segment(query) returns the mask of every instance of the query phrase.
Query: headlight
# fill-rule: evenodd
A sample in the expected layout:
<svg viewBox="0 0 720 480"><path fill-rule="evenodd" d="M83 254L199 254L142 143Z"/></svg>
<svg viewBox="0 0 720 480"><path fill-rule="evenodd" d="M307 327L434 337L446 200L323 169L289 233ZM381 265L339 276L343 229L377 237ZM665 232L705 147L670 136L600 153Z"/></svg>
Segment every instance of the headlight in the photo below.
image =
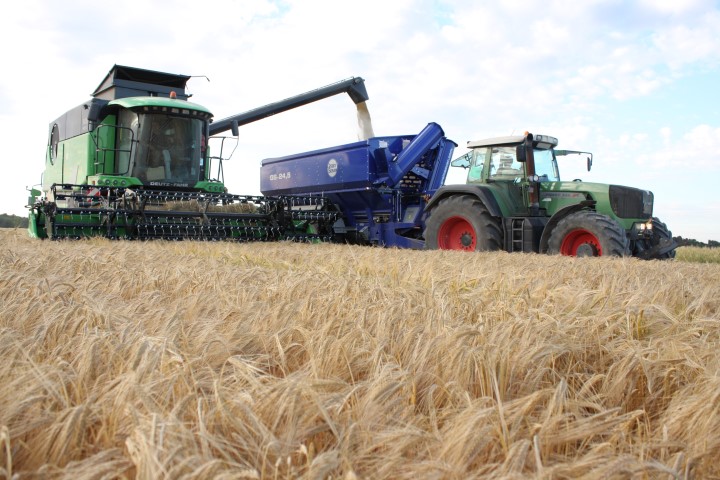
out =
<svg viewBox="0 0 720 480"><path fill-rule="evenodd" d="M632 229L633 234L636 236L651 236L653 227L651 219L646 222L640 223L634 223Z"/></svg>

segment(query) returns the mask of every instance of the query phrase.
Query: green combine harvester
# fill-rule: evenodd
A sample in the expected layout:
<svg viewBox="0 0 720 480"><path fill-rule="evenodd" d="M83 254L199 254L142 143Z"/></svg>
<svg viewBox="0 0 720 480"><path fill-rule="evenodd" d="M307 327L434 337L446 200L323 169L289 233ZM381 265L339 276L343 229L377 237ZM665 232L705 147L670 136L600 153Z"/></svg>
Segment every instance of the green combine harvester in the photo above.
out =
<svg viewBox="0 0 720 480"><path fill-rule="evenodd" d="M42 191L33 187L29 200L29 231L32 237L57 239L101 236L118 239L186 239L255 241L260 240L325 240L337 215L321 197L271 197L229 194L223 182L222 151L216 156L211 155L207 140L231 129L236 138L239 126L339 93L347 92L356 104L368 99L362 78L353 78L214 122L212 113L204 106L188 101L186 90L188 76L115 65L93 93L90 100L67 112L50 124Z"/></svg>

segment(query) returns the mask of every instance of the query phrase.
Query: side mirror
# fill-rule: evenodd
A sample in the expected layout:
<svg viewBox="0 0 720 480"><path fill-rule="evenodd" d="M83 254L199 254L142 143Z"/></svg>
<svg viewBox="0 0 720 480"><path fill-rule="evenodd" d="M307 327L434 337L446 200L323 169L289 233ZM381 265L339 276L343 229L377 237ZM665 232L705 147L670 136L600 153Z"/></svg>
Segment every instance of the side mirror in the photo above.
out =
<svg viewBox="0 0 720 480"><path fill-rule="evenodd" d="M591 155L587 157L587 169L588 173L591 169L592 165L592 154L589 154Z"/></svg>
<svg viewBox="0 0 720 480"><path fill-rule="evenodd" d="M525 145L521 144L516 147L516 159L518 162L525 163L526 161L526 152Z"/></svg>

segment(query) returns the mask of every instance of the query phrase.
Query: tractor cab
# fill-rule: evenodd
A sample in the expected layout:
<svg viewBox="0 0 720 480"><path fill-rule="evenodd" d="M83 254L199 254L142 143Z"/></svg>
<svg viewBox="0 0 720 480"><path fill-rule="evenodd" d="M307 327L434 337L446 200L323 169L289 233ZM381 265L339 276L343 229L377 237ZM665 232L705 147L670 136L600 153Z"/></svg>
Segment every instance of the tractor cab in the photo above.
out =
<svg viewBox="0 0 720 480"><path fill-rule="evenodd" d="M468 142L468 152L452 161L451 165L468 169L466 185L482 185L492 191L496 197L504 216L547 216L549 204L553 199L563 197L549 192L569 189L577 192L577 181L573 187L571 182L561 182L557 157L572 154L588 154L588 171L592 163L592 153L569 150L556 150L559 141L553 136L528 134L524 135L497 137ZM569 193L570 203L576 203L586 198L582 194L576 193ZM567 201L563 201L561 206L568 205Z"/></svg>
<svg viewBox="0 0 720 480"><path fill-rule="evenodd" d="M472 150L452 161L453 166L468 168L467 184L491 183L501 181L508 181L514 183L521 183L532 173L528 170L527 155L524 144L525 136L506 136L471 142L467 146ZM538 181L559 181L560 179L554 148L558 143L556 138L537 134L532 144L532 151L534 159L534 166L532 174L539 176Z"/></svg>
<svg viewBox="0 0 720 480"><path fill-rule="evenodd" d="M505 216L523 216L532 214L533 203L536 207L534 215L538 215L537 210L537 200L533 201L534 195L537 191L539 182L561 181L553 148L558 144L556 138L537 134L529 146L525 145L526 136L512 136L498 137L477 141L468 142L469 152L453 161L451 165L463 167L468 169L466 185L487 185L497 196ZM533 161L527 162L528 153L532 154Z"/></svg>

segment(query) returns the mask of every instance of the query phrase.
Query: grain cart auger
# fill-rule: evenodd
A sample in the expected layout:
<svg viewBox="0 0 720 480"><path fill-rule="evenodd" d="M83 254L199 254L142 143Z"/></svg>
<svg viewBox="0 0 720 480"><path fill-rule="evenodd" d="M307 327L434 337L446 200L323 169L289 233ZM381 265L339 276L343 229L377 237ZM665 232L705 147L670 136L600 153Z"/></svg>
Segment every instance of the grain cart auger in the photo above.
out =
<svg viewBox="0 0 720 480"><path fill-rule="evenodd" d="M203 106L189 102L185 87L191 77L123 66L115 65L93 93L90 100L69 111L50 124L42 191L33 188L28 202L30 235L39 238L80 238L96 236L130 239L223 239L244 241L325 239L319 233L306 228L308 218L312 218L316 225L333 224L338 214L321 198L276 196L272 197L229 194L222 180L212 178L211 169L222 172L222 157L211 157L208 138L227 129L236 134L237 127L289 109L341 93L348 93L356 105L368 99L363 79L355 77L213 123L211 112Z"/></svg>

